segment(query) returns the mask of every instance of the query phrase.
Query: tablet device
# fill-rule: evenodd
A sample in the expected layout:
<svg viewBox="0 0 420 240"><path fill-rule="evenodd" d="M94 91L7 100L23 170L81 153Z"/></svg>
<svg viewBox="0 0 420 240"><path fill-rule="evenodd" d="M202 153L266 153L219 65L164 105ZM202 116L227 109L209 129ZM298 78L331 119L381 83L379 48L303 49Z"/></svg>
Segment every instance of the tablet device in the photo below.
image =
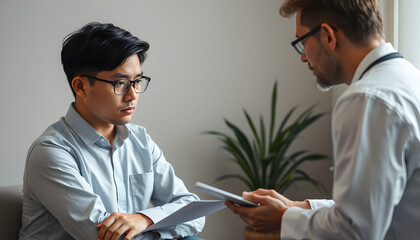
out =
<svg viewBox="0 0 420 240"><path fill-rule="evenodd" d="M242 197L234 194L215 187L199 182L196 182L195 187L199 190L207 193L211 195L219 198L224 200L233 202L241 206L250 207L254 207L259 206L259 203L250 202Z"/></svg>

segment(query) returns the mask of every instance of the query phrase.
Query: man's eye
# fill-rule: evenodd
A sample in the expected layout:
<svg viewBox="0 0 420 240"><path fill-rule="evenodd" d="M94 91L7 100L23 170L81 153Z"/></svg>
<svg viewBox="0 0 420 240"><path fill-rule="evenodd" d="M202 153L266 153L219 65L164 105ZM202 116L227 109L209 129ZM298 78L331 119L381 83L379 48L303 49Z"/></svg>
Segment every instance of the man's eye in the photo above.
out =
<svg viewBox="0 0 420 240"><path fill-rule="evenodd" d="M116 83L117 86L122 86L126 85L126 82L128 81L124 80L118 80Z"/></svg>
<svg viewBox="0 0 420 240"><path fill-rule="evenodd" d="M138 84L142 82L142 79L141 78L139 79L134 80L136 85L137 84Z"/></svg>

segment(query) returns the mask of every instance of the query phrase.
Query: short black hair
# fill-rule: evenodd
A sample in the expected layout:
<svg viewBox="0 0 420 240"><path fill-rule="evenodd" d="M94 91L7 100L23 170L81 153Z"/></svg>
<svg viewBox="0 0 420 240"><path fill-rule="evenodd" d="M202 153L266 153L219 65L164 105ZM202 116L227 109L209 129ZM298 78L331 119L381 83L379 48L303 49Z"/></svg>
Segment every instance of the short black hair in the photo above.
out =
<svg viewBox="0 0 420 240"><path fill-rule="evenodd" d="M134 36L129 32L110 23L105 24L96 22L92 22L65 37L61 53L61 59L65 73L74 96L77 96L71 85L72 79L76 76L84 74L96 74L102 71L108 71L114 69L123 63L130 56L137 54L142 64L146 57L146 52L149 48L149 44L141 40Z"/></svg>

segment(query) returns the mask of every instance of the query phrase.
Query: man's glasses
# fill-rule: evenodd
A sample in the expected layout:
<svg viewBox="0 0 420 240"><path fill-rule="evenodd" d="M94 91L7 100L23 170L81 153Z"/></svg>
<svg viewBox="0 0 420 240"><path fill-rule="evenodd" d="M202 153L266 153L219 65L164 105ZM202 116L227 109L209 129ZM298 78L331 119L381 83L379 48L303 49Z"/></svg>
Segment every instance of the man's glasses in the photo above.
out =
<svg viewBox="0 0 420 240"><path fill-rule="evenodd" d="M307 33L302 36L291 42L291 44L300 55L303 55L304 53L304 45L302 41L309 36L313 34L314 34L321 29L321 25L319 25L319 26L311 30Z"/></svg>
<svg viewBox="0 0 420 240"><path fill-rule="evenodd" d="M117 95L125 95L129 90L131 85L132 87L132 84L136 93L141 93L145 92L151 80L151 78L146 76L142 76L139 78L132 81L128 79L121 79L113 81L106 80L86 75L82 75L80 76L95 80L112 84L114 88L114 93Z"/></svg>
<svg viewBox="0 0 420 240"><path fill-rule="evenodd" d="M304 50L305 44L304 46L303 40L309 36L316 33L317 32L321 29L321 25L318 26L311 30L307 33L302 36L291 42L291 44L300 55L302 55L305 53ZM335 26L330 25L333 30L336 31L338 30L334 27Z"/></svg>

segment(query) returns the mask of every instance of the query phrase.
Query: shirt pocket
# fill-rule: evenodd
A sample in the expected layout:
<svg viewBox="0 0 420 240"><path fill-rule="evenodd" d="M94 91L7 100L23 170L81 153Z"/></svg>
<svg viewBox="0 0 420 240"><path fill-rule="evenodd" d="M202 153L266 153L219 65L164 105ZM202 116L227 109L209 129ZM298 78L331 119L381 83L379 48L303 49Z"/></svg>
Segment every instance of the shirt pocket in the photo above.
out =
<svg viewBox="0 0 420 240"><path fill-rule="evenodd" d="M151 198L153 191L154 180L153 177L153 171L147 173L133 174L129 176L130 183L130 187L133 197L133 202L134 210L136 211L140 211L148 208Z"/></svg>

